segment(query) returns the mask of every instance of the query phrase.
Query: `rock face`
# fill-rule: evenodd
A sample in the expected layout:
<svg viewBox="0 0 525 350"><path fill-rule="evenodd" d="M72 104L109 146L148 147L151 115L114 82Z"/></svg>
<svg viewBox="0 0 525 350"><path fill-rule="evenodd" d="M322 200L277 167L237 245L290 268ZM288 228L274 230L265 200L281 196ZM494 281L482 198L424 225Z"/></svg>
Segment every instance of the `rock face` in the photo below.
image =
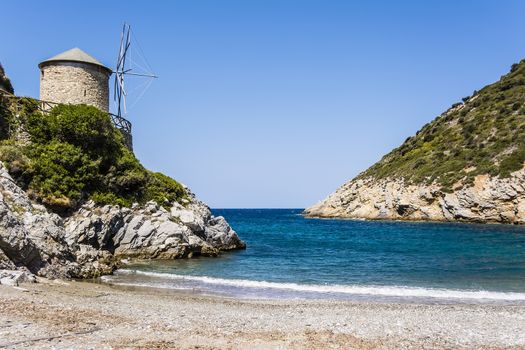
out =
<svg viewBox="0 0 525 350"><path fill-rule="evenodd" d="M99 253L93 254L94 259L82 266L77 263L74 254L77 246L69 246L66 242L66 232L61 218L57 215L48 213L44 207L31 202L25 192L17 186L9 175L5 167L1 164L0 169L0 268L5 269L23 268L40 275L50 277L62 277L67 278L80 276L84 274L91 275L105 268L101 266L94 266ZM112 266L106 266L110 271Z"/></svg>
<svg viewBox="0 0 525 350"><path fill-rule="evenodd" d="M66 219L65 224L68 244L72 245L76 243L87 245L110 252L117 258L170 259L199 255L216 256L221 251L244 248L245 245L227 223L223 217L213 217L208 207L191 195L192 199L185 207L176 202L169 211L153 202L147 203L144 207L124 208L113 206L96 207L93 202L88 202L74 215Z"/></svg>
<svg viewBox="0 0 525 350"><path fill-rule="evenodd" d="M4 90L10 93L14 93L14 90L11 83L9 79L5 73L3 66L0 63L0 89Z"/></svg>
<svg viewBox="0 0 525 350"><path fill-rule="evenodd" d="M17 279L31 279L19 273L21 271L51 278L87 278L110 273L119 266L120 258L171 259L197 255L216 256L220 251L245 248L245 244L230 227L223 217L214 217L207 206L190 194L190 198L184 206L176 202L169 211L151 202L142 207L135 205L132 209L115 206L98 207L92 202L88 202L72 215L64 219L55 214L48 212L43 206L33 203L24 191L16 185L4 166L0 162L0 270L2 270L2 281ZM10 276L6 276L8 270L19 270Z"/></svg>
<svg viewBox="0 0 525 350"><path fill-rule="evenodd" d="M403 180L366 178L349 181L324 200L317 204L305 210L305 215L311 217L329 217L363 219L418 220L506 223L525 224L525 169L511 173L511 177L503 179L486 175L480 175L475 178L473 185L456 189L451 193L443 193L438 185L406 185Z"/></svg>

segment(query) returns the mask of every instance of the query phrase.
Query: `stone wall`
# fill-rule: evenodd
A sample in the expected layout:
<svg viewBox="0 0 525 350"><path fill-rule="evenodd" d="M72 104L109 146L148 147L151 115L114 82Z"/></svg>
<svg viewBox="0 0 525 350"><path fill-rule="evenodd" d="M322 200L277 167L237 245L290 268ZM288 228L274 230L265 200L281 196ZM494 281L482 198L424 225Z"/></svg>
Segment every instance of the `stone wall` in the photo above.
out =
<svg viewBox="0 0 525 350"><path fill-rule="evenodd" d="M103 111L109 112L109 73L102 68L91 64L71 62L51 62L41 67L40 92L40 99L45 101L69 104L86 104L94 106Z"/></svg>
<svg viewBox="0 0 525 350"><path fill-rule="evenodd" d="M132 134L127 132L127 131L120 129L119 130L123 136L124 140L124 143L129 150L133 152L133 141Z"/></svg>

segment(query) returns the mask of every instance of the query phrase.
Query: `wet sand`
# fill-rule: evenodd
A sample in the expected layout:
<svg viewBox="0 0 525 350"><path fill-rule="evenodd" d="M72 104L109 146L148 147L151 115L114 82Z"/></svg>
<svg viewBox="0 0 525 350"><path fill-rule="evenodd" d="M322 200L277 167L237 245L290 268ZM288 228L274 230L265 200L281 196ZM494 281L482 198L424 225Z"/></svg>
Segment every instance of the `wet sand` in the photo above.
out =
<svg viewBox="0 0 525 350"><path fill-rule="evenodd" d="M21 349L31 348L56 349L319 349L525 349L525 306L453 305L374 303L336 301L264 300L239 300L163 290L115 287L98 283L49 281L44 280L40 283L23 285L19 288L0 285L0 348Z"/></svg>

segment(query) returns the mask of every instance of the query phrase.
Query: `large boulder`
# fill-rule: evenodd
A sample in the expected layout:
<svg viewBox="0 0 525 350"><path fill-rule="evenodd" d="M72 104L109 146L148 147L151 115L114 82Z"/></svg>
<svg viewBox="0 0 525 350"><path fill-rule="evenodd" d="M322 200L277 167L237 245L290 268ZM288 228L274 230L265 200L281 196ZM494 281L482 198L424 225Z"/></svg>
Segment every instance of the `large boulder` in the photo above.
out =
<svg viewBox="0 0 525 350"><path fill-rule="evenodd" d="M135 206L131 209L107 205L99 208L92 202L88 202L75 214L66 219L65 224L69 244L77 243L90 245L111 252L117 258L171 259L198 255L215 256L221 251L245 248L245 244L223 218L212 216L209 208L190 193L191 200L184 206L175 202L169 211L153 202L149 202L143 206Z"/></svg>
<svg viewBox="0 0 525 350"><path fill-rule="evenodd" d="M36 282L36 276L26 269L22 268L17 270L0 270L0 284L13 286L17 286L21 283L32 283Z"/></svg>

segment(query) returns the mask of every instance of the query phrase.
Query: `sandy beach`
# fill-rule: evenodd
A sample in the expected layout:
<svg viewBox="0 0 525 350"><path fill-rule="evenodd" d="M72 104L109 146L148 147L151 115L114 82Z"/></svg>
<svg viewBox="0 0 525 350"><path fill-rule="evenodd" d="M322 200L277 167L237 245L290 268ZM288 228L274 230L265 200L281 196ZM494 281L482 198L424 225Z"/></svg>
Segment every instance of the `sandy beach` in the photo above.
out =
<svg viewBox="0 0 525 350"><path fill-rule="evenodd" d="M0 286L0 348L19 349L31 348L56 349L311 349L500 349L525 349L525 306L449 305L437 305L362 303L334 301L310 301L240 300L153 289L128 289L95 283L50 281L45 280L35 284L25 284L18 287Z"/></svg>

